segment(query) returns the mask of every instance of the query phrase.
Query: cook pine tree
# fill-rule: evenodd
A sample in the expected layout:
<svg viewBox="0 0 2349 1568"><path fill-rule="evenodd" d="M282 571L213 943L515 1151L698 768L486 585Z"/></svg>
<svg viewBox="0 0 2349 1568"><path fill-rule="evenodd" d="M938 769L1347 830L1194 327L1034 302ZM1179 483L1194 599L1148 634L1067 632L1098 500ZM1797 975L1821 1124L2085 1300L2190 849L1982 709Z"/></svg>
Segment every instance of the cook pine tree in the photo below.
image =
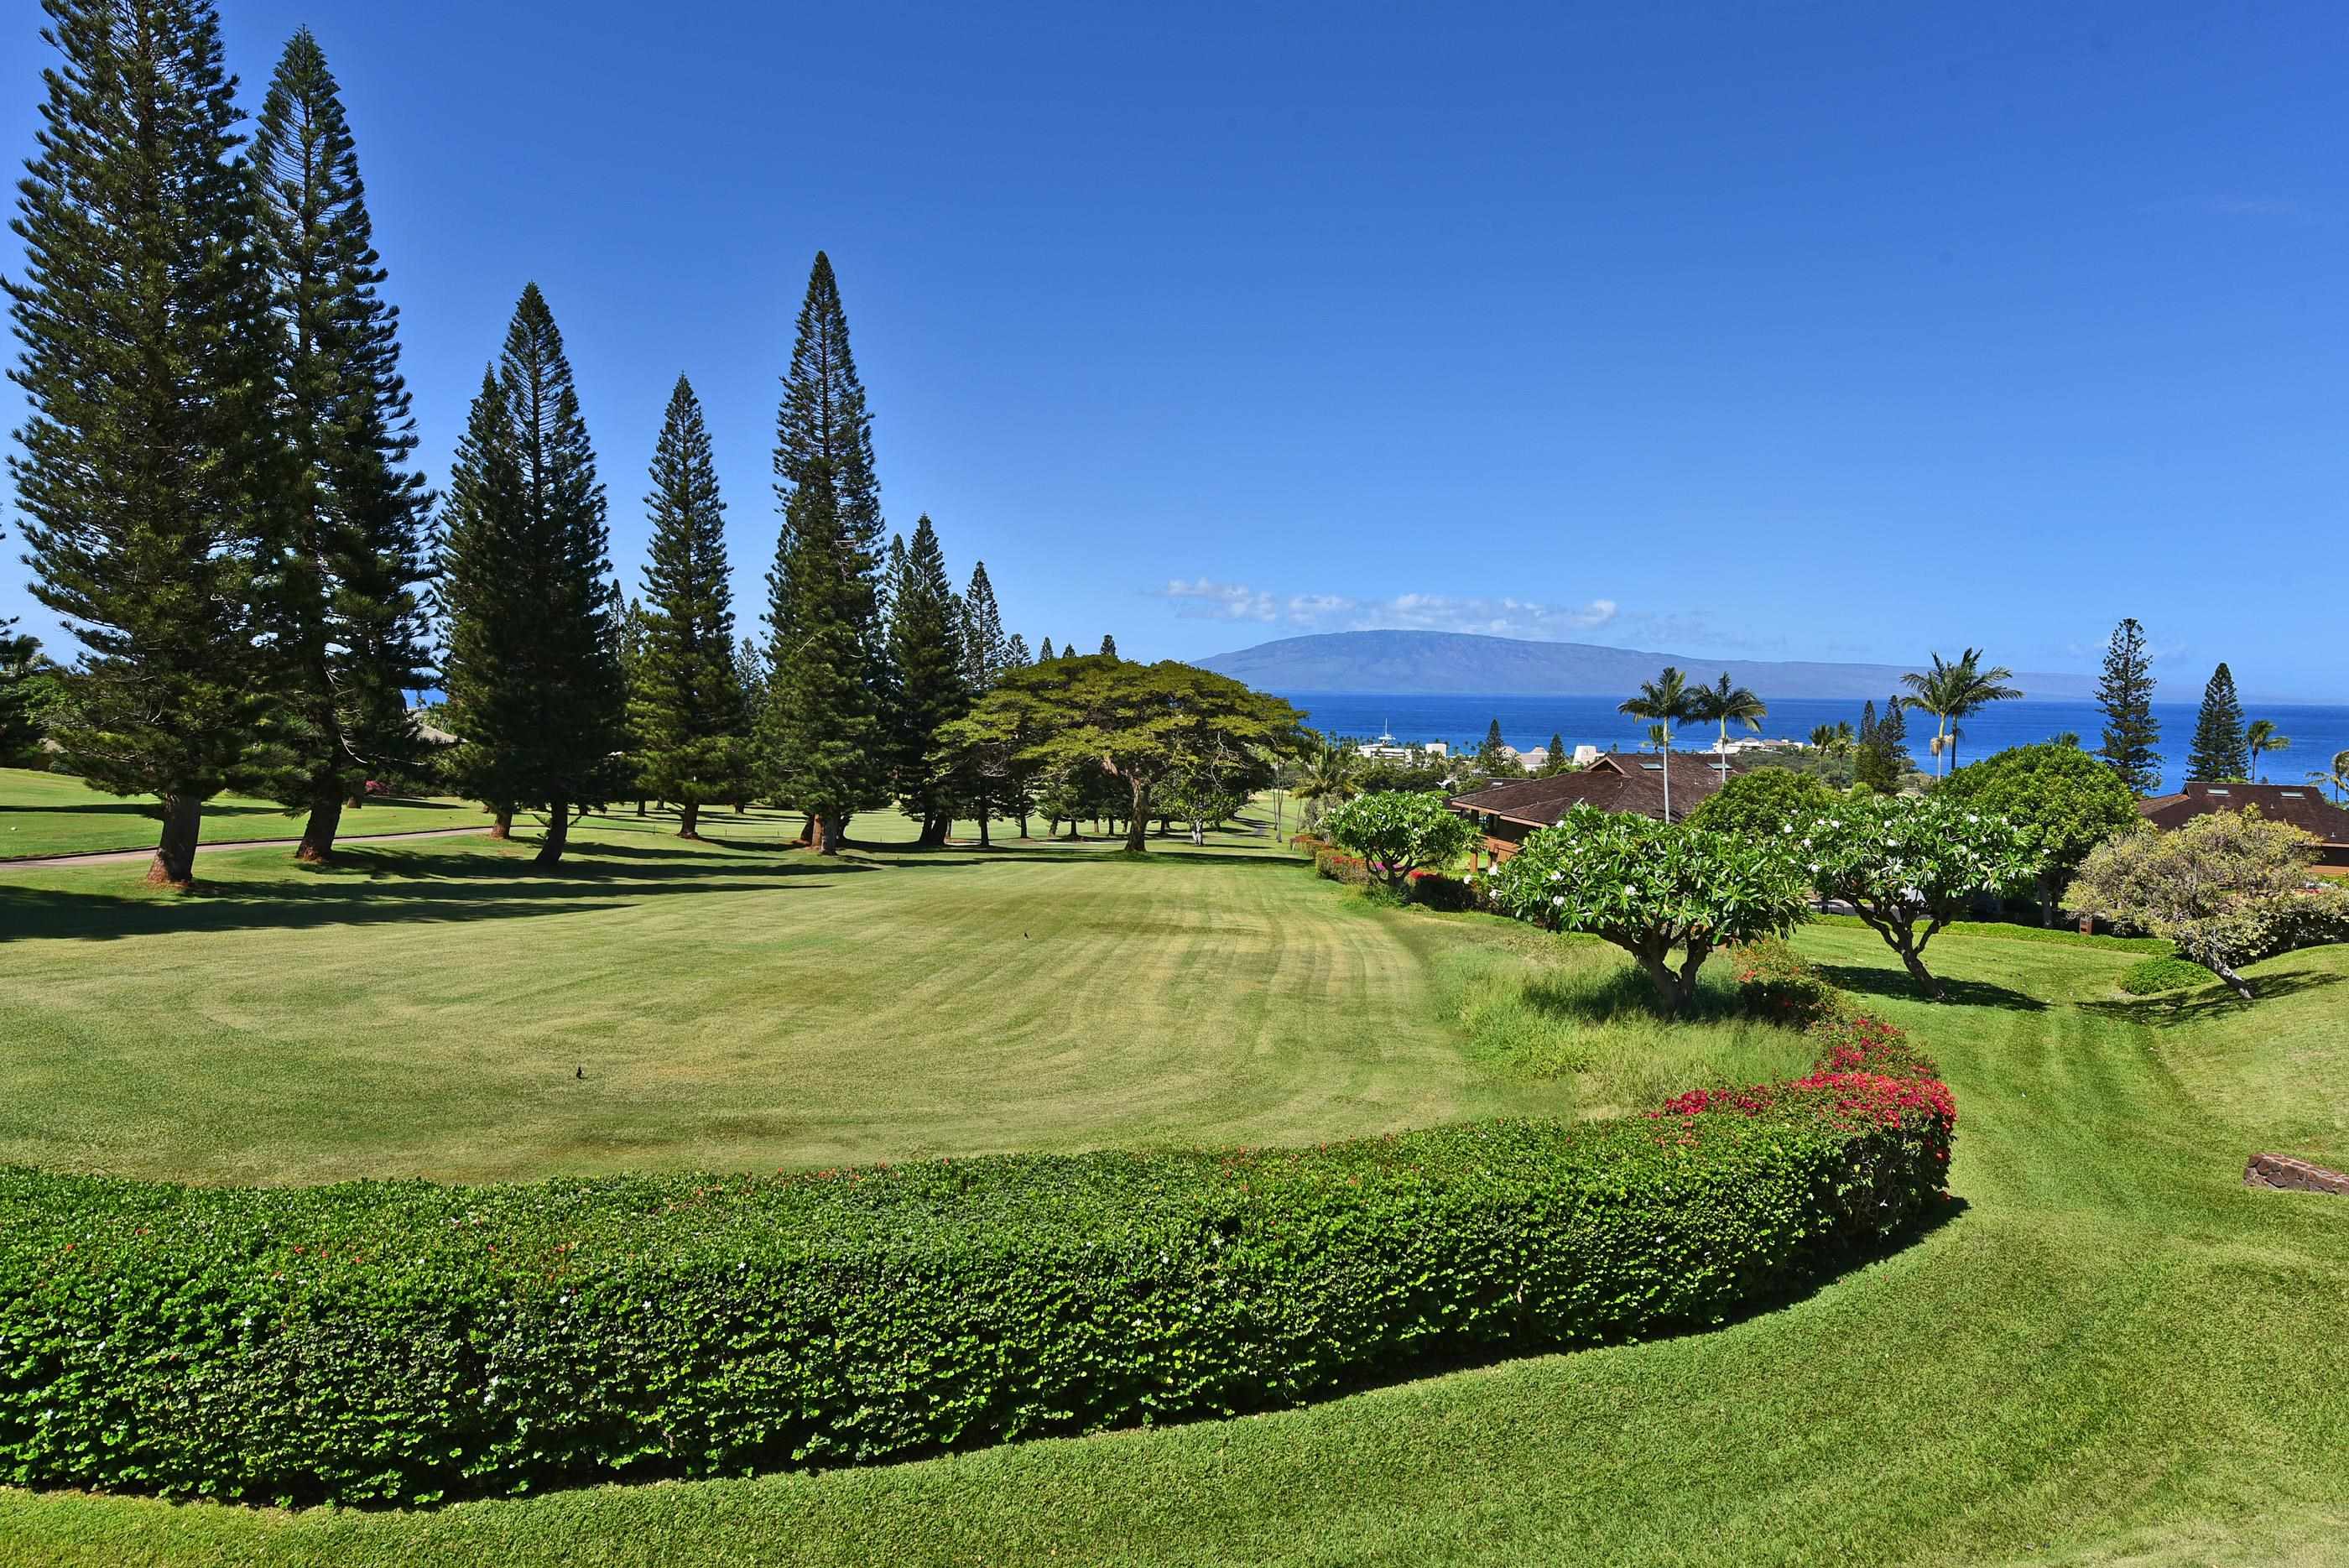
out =
<svg viewBox="0 0 2349 1568"><path fill-rule="evenodd" d="M628 703L641 786L680 806L679 837L697 838L701 805L738 797L746 760L745 703L734 664L735 640L730 572L723 538L723 509L701 405L682 375L673 389L651 466L647 512L653 526L644 579L642 642Z"/></svg>
<svg viewBox="0 0 2349 1568"><path fill-rule="evenodd" d="M2151 794L2160 784L2162 758L2158 751L2159 724L2151 709L2156 684L2143 628L2135 618L2124 618L2116 628L2106 649L2096 698L2106 718L2099 755L2139 796Z"/></svg>
<svg viewBox="0 0 2349 1568"><path fill-rule="evenodd" d="M926 847L945 845L955 806L955 783L948 762L936 754L938 728L966 711L973 696L965 677L964 652L957 603L947 577L940 544L930 518L919 518L912 540L893 561L895 582L890 595L889 650L896 685L891 716L895 790L901 811L919 824L917 842Z"/></svg>
<svg viewBox="0 0 2349 1568"><path fill-rule="evenodd" d="M2188 779L2205 781L2241 780L2249 775L2250 757L2243 711L2230 667L2223 661L2217 666L2207 685L2199 712L2186 772Z"/></svg>
<svg viewBox="0 0 2349 1568"><path fill-rule="evenodd" d="M295 857L308 862L329 858L346 802L361 802L368 779L420 768L424 745L407 711L407 693L429 686L429 628L419 586L426 577L429 496L422 475L407 466L417 444L397 341L398 311L377 292L387 275L375 247L354 145L335 78L316 39L304 28L285 47L263 105L251 152L256 183L259 245L277 338L277 418L287 455L286 549L267 579L276 591L266 607L277 691L250 782L255 790L307 816Z"/></svg>
<svg viewBox="0 0 2349 1568"><path fill-rule="evenodd" d="M880 697L882 649L877 577L883 549L883 524L864 391L857 376L837 282L828 257L819 251L812 266L778 413L773 468L782 521L774 566L768 575L769 665L765 722L758 738L761 774L773 798L807 815L807 840L823 855L840 852L851 814L887 799L889 754Z"/></svg>
<svg viewBox="0 0 2349 1568"><path fill-rule="evenodd" d="M15 230L25 246L20 273L6 285L22 356L13 373L28 406L10 462L36 598L69 626L83 649L48 726L66 763L97 789L157 798L161 823L150 882L190 886L203 802L224 788L250 750L271 680L257 608L285 540L283 452L275 431L267 288L254 246L253 182L236 152L238 116L213 6L203 0L45 0L47 37L61 57L46 73L37 151L20 180Z"/></svg>
<svg viewBox="0 0 2349 1568"><path fill-rule="evenodd" d="M1009 667L1008 646L998 603L983 561L978 561L958 603L963 684L972 701L992 690ZM966 748L956 788L963 813L978 824L980 847L991 846L991 822L1000 815L1009 780L1009 753L1000 748Z"/></svg>
<svg viewBox="0 0 2349 1568"><path fill-rule="evenodd" d="M497 367L475 401L452 478L440 565L449 625L445 675L450 728L459 738L452 774L507 825L520 808L543 811L547 824L536 863L557 865L565 852L573 809L606 803L626 789L625 694L608 560L605 500L559 329L534 283L518 302Z"/></svg>

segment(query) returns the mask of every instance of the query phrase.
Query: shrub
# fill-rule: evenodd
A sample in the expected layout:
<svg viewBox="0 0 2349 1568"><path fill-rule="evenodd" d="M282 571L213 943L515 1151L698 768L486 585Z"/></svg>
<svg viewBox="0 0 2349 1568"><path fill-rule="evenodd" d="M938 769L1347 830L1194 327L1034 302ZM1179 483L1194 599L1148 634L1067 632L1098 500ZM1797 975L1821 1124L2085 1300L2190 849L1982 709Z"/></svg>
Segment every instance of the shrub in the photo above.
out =
<svg viewBox="0 0 2349 1568"><path fill-rule="evenodd" d="M2198 816L2174 831L2161 832L2147 825L2106 842L2088 855L2065 902L2125 925L2143 929L2173 941L2178 954L2215 972L2247 1001L2254 994L2236 966L2277 950L2277 941L2330 897L2305 891L2316 845L2313 836L2284 823L2263 820L2255 814L2221 812Z"/></svg>
<svg viewBox="0 0 2349 1568"><path fill-rule="evenodd" d="M1577 1125L1499 1121L1297 1150L999 1157L771 1179L627 1178L485 1188L370 1182L307 1189L193 1189L115 1179L0 1172L0 1480L264 1501L422 1501L605 1478L737 1474L768 1467L875 1460L1055 1431L1080 1431L1286 1406L1431 1356L1594 1344L1720 1324L1910 1228L1940 1197L1955 1119L1946 1089L1900 1064L1894 1038L1848 1058L1830 1048L1812 1075L1787 1085L1682 1096L1649 1117Z"/></svg>
<svg viewBox="0 0 2349 1568"><path fill-rule="evenodd" d="M1439 910L1449 912L1467 911L1480 907L1475 888L1472 881L1430 870L1414 870L1408 876L1405 891L1409 901Z"/></svg>
<svg viewBox="0 0 2349 1568"><path fill-rule="evenodd" d="M2213 982L2218 979L2214 972L2200 964L2175 956L2158 956L2144 959L2130 966L2117 981L2119 989L2132 995L2147 995L2180 988Z"/></svg>
<svg viewBox="0 0 2349 1568"><path fill-rule="evenodd" d="M1784 837L1788 828L1825 814L1836 804L1837 794L1816 777L1776 765L1765 765L1729 775L1718 791L1702 802L1687 819L1689 826L1758 838L1774 839Z"/></svg>
<svg viewBox="0 0 2349 1568"><path fill-rule="evenodd" d="M1840 1015L1848 1003L1817 967L1806 959L1784 938L1770 936L1734 947L1730 955L1735 969L1740 1009L1751 1016L1799 1027Z"/></svg>
<svg viewBox="0 0 2349 1568"><path fill-rule="evenodd" d="M1334 847L1323 846L1313 851L1314 867L1318 874L1327 878L1350 886L1369 886L1372 880L1370 867L1361 858Z"/></svg>

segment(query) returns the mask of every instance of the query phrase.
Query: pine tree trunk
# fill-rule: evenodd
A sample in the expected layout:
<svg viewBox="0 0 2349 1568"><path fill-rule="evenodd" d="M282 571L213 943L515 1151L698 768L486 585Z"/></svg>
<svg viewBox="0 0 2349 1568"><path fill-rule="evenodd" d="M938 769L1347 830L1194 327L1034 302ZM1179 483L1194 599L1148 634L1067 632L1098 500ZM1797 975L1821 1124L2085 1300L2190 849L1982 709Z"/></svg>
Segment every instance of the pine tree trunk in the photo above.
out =
<svg viewBox="0 0 2349 1568"><path fill-rule="evenodd" d="M500 807L493 812L493 821L488 836L493 839L507 839L511 837L512 824L513 813L511 807Z"/></svg>
<svg viewBox="0 0 2349 1568"><path fill-rule="evenodd" d="M297 862L324 863L330 860L343 807L340 791L328 788L314 796L312 806L295 856Z"/></svg>
<svg viewBox="0 0 2349 1568"><path fill-rule="evenodd" d="M983 849L992 847L989 828L989 815L986 803L982 800L978 821L979 833L978 839L978 846Z"/></svg>
<svg viewBox="0 0 2349 1568"><path fill-rule="evenodd" d="M687 839L698 839L698 801L688 800L680 805L681 822L678 836Z"/></svg>
<svg viewBox="0 0 2349 1568"><path fill-rule="evenodd" d="M816 813L810 812L803 815L803 820L797 842L803 845L812 845L816 843L820 825Z"/></svg>
<svg viewBox="0 0 2349 1568"><path fill-rule="evenodd" d="M646 817L647 814L647 802L644 797L639 797L636 802L636 815L640 818Z"/></svg>
<svg viewBox="0 0 2349 1568"><path fill-rule="evenodd" d="M548 826L540 849L534 859L535 864L543 867L552 867L560 864L566 847L570 821L570 802L559 798L550 802Z"/></svg>
<svg viewBox="0 0 2349 1568"><path fill-rule="evenodd" d="M1024 811L1019 815L1019 837L1022 840L1030 839L1030 815Z"/></svg>
<svg viewBox="0 0 2349 1568"><path fill-rule="evenodd" d="M844 844L848 813L842 813L835 815L819 815L816 819L818 837L816 846L821 854L827 856L836 856L840 854Z"/></svg>
<svg viewBox="0 0 2349 1568"><path fill-rule="evenodd" d="M188 888L193 884L193 861L199 839L202 799L191 795L166 795L162 797L163 813L161 832L147 878L150 885Z"/></svg>

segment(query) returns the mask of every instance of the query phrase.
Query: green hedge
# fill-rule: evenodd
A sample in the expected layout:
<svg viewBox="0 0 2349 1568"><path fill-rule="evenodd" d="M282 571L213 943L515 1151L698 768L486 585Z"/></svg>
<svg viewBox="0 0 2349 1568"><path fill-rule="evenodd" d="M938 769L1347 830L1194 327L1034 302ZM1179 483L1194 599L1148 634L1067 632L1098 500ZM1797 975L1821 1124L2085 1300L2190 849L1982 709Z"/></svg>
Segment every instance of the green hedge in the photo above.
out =
<svg viewBox="0 0 2349 1568"><path fill-rule="evenodd" d="M0 1171L0 1480L266 1501L426 1501L616 1477L698 1476L879 1459L1049 1432L1101 1429L1290 1405L1430 1358L1600 1343L1717 1324L1908 1228L1940 1199L1951 1121L1905 1091L1856 1115L1879 1079L1858 1075L1735 1115L1597 1124L1485 1123L1304 1150L986 1158L780 1179L623 1179L478 1188L372 1182L307 1189L202 1189L15 1169Z"/></svg>

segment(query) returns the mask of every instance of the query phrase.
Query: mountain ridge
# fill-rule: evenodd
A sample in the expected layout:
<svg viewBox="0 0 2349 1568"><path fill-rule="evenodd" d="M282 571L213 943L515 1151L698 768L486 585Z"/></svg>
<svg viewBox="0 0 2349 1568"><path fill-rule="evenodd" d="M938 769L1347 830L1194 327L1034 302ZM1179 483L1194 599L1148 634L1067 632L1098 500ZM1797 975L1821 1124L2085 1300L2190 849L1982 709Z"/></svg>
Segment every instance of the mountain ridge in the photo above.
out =
<svg viewBox="0 0 2349 1568"><path fill-rule="evenodd" d="M1722 672L1766 698L1880 699L1899 689L1899 677L1913 666L1852 661L1722 659L1583 643L1538 641L1455 632L1372 630L1311 634L1277 639L1192 662L1263 690L1341 693L1432 695L1628 696L1669 663L1687 670L1692 683L1713 681ZM2028 697L2076 700L2093 696L2095 680L2087 674L2023 672L2013 680Z"/></svg>

